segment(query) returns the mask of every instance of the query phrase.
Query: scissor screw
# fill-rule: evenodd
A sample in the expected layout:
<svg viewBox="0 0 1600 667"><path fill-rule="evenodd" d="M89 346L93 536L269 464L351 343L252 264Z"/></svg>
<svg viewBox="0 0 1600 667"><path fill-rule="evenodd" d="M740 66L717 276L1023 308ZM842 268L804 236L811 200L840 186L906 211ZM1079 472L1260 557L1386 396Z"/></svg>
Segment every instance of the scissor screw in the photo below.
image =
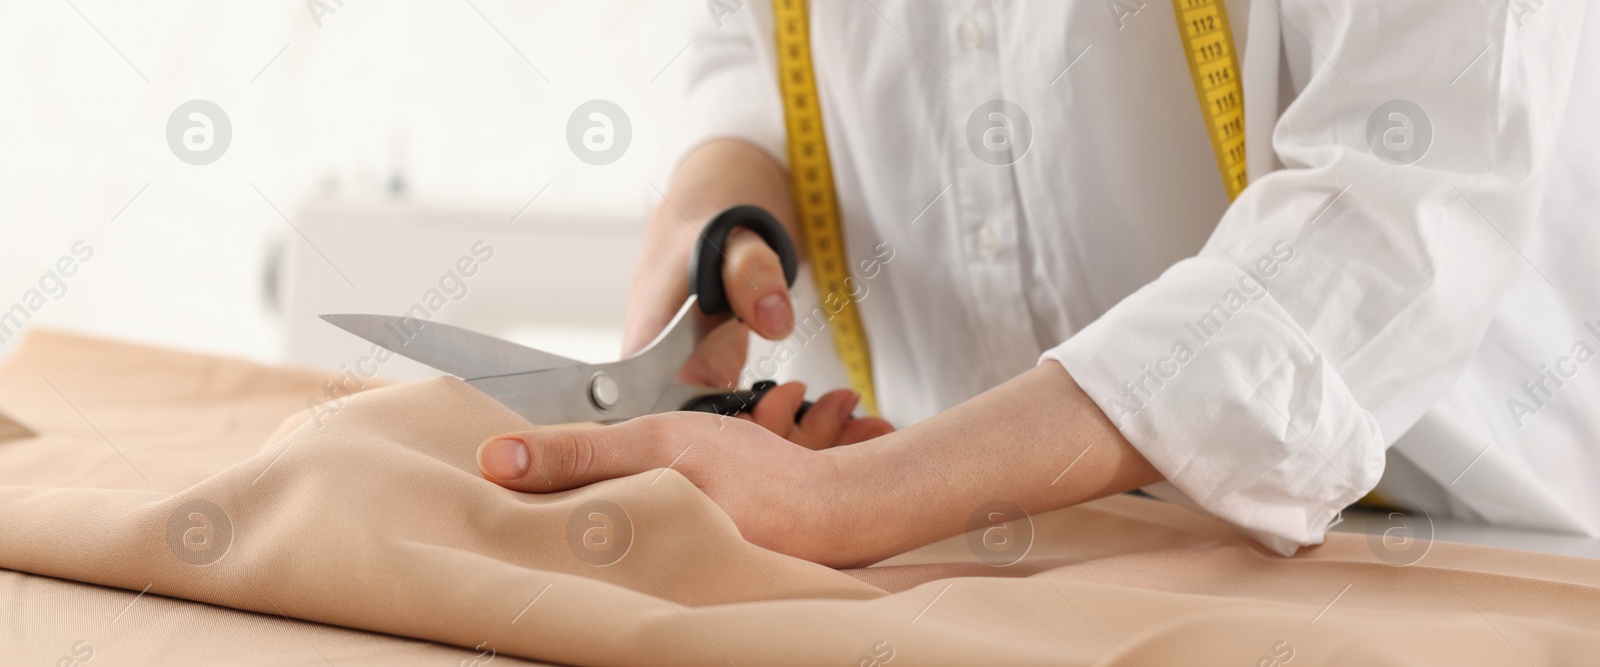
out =
<svg viewBox="0 0 1600 667"><path fill-rule="evenodd" d="M589 392L591 400L595 406L603 410L608 410L616 405L620 397L620 388L616 380L604 371L594 373L589 384Z"/></svg>

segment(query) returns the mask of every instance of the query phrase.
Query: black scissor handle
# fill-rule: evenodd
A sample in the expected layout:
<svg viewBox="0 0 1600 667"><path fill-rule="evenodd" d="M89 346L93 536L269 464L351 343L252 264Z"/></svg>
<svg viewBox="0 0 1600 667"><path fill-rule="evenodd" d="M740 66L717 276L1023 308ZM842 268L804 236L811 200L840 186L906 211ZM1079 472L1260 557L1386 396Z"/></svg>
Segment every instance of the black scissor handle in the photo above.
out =
<svg viewBox="0 0 1600 667"><path fill-rule="evenodd" d="M730 233L736 228L743 227L756 233L777 253L783 269L787 286L793 286L798 270L798 256L793 242L781 223L765 209L750 204L730 208L717 215L702 231L690 258L689 271L690 294L698 295L698 306L705 315L715 315L730 312L731 308L727 296L722 270L726 257L723 249Z"/></svg>
<svg viewBox="0 0 1600 667"><path fill-rule="evenodd" d="M762 380L754 383L750 389L742 389L723 394L704 396L695 399L683 406L682 410L691 411L708 412L725 416L730 416L753 411L754 407L770 389L776 387L777 383L771 380ZM798 424L813 404L809 401L803 401L796 413L794 421Z"/></svg>
<svg viewBox="0 0 1600 667"><path fill-rule="evenodd" d="M731 312L722 270L726 260L724 249L728 237L734 229L742 227L754 232L778 254L787 285L792 286L798 273L798 257L793 241L781 223L765 209L750 204L730 208L717 215L702 231L690 258L689 271L689 286L691 294L698 295L698 306L703 314L714 315ZM749 389L738 389L725 394L700 397L683 406L683 410L708 412L728 416L749 412L776 383L769 380L757 382ZM804 401L794 418L797 424L812 404Z"/></svg>

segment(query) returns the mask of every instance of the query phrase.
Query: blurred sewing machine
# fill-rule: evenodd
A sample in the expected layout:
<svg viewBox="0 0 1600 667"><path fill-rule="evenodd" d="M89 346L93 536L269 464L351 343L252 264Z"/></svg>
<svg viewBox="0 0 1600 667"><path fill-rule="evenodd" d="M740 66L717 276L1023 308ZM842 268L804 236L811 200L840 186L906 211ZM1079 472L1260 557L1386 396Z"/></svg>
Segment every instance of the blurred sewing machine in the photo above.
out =
<svg viewBox="0 0 1600 667"><path fill-rule="evenodd" d="M597 361L617 358L627 286L639 248L643 218L532 214L512 202L505 207L440 205L399 198L310 200L293 213L296 230L287 236L281 259L269 263L278 273L268 276L269 300L283 314L287 360L328 368L352 367L372 346L316 318L323 313L358 312L405 314L443 321L580 359ZM437 371L397 356L383 363L383 375L406 379L438 375Z"/></svg>

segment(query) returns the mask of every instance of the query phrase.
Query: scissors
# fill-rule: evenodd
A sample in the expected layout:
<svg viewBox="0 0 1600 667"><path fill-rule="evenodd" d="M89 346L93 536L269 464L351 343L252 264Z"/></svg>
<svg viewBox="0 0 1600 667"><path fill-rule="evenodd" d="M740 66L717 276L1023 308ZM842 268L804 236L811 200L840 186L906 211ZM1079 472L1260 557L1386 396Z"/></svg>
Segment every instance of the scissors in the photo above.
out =
<svg viewBox="0 0 1600 667"><path fill-rule="evenodd" d="M643 350L626 359L610 363L589 364L455 326L415 318L367 314L328 314L322 319L372 343L462 379L535 424L561 424L583 422L615 423L643 415L672 411L696 411L732 415L750 411L776 383L768 379L754 383L750 389L729 389L679 383L675 378L690 357L698 340L696 310L708 316L731 313L721 270L727 260L722 249L730 233L738 228L750 229L778 254L787 284L792 286L799 266L795 246L780 222L764 209L747 205L724 210L703 229L689 260L689 296L664 331ZM804 402L795 417L797 423L812 403Z"/></svg>

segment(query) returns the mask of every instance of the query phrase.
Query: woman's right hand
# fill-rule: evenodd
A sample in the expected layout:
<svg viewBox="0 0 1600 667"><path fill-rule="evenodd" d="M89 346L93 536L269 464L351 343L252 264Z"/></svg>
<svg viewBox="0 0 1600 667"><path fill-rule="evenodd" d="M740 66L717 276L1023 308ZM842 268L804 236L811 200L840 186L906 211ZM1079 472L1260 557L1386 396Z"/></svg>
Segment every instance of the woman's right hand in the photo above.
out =
<svg viewBox="0 0 1600 667"><path fill-rule="evenodd" d="M739 204L755 204L771 212L797 240L795 218L785 170L763 150L743 140L708 141L686 156L651 217L629 293L622 352L625 358L643 350L671 321L688 296L687 264L703 227L721 211ZM677 379L682 383L736 389L747 355L750 330L772 341L790 335L796 317L779 255L755 233L741 228L730 234L724 247L723 282L734 317L693 314L698 319L696 331L704 332ZM852 419L859 395L845 388L823 394L799 425L793 419L804 393L804 386L792 382L771 390L748 418L791 440L812 448L854 443L894 430L883 419ZM785 416L773 406L791 406Z"/></svg>
<svg viewBox="0 0 1600 667"><path fill-rule="evenodd" d="M736 320L727 315L707 316L695 310L700 341L678 378L681 382L714 387L734 387L747 355L748 334L752 331L770 340L779 340L791 333L794 321L793 308L779 257L757 234L745 229L735 229L729 236L723 250L726 260L721 267L726 294ZM678 217L667 200L659 206L669 209L665 217L659 211L647 232L641 257L630 290L622 353L627 357L642 350L669 324L688 296L687 271L691 251L710 215L690 222Z"/></svg>

